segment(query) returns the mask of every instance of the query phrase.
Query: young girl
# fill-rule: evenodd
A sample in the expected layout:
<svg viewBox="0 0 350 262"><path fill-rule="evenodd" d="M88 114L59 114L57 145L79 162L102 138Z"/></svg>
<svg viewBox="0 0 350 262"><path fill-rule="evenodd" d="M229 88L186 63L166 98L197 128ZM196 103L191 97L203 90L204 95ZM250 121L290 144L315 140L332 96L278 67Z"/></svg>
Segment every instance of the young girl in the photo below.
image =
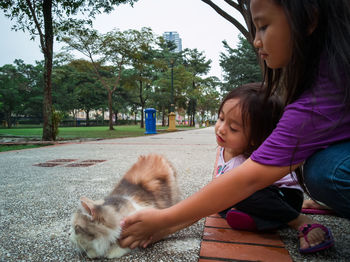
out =
<svg viewBox="0 0 350 262"><path fill-rule="evenodd" d="M343 217L350 219L350 42L350 2L346 0L250 0L251 17L255 35L254 44L265 64L265 81L268 97L277 90L286 96L286 106L283 115L272 133L264 142L244 163L220 176L192 196L167 209L160 210L146 209L128 217L123 221L125 228L121 242L123 246L135 247L139 245L146 245L156 232L193 221L220 211L236 204L259 190L269 186L300 166L304 164L303 177L307 191L313 198L325 204ZM317 229L310 230L306 227L301 233L310 243L310 247L315 244L310 238Z"/></svg>
<svg viewBox="0 0 350 262"><path fill-rule="evenodd" d="M232 90L224 99L219 107L218 118L215 128L216 139L219 146L214 174L216 178L241 164L259 147L272 131L275 127L282 114L283 105L280 99L276 96L272 96L265 100L264 94L260 88L261 84L256 83L246 85ZM303 192L296 179L289 174L272 185L256 192L244 200L236 204L233 210L230 208L219 213L222 217L226 217L228 224L234 229L242 230L259 231L275 229L288 225L296 229L302 228L306 224L311 224L315 228L322 228L326 234L326 240L318 242L314 247L300 248L301 253L311 253L331 247L334 243L330 230L323 226L312 221L309 217L300 214L301 209L303 202Z"/></svg>

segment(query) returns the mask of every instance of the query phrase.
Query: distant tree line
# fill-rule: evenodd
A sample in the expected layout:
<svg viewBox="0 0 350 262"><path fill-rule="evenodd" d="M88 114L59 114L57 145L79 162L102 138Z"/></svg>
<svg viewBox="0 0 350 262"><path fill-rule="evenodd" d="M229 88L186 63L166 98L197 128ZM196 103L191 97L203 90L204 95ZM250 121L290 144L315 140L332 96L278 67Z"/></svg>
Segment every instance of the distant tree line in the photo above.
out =
<svg viewBox="0 0 350 262"><path fill-rule="evenodd" d="M55 115L53 104L52 89L53 67L55 63L53 59L53 49L54 39L60 40L62 35L70 33L78 28L82 28L87 25L91 26L96 14L111 12L115 6L122 4L128 4L132 5L138 0L116 0L104 1L76 0L45 0L41 1L29 0L15 0L11 1L0 1L0 8L8 18L16 22L12 29L26 31L30 33L32 39L38 37L40 41L40 48L44 57L42 75L42 88L43 92L42 99L43 140L54 140L54 131L57 127L54 126L53 119L58 119ZM242 25L231 15L230 15L212 1L202 0L205 3L211 6L215 11L233 24L252 45L253 32L249 20L248 12L249 0L225 0L225 2L239 12L245 20L246 26ZM114 61L111 66L114 67L119 64L115 70L119 70L119 75L115 76L114 85L103 83L100 70L105 66L103 59L100 61L91 61L92 57L95 53L88 54L96 74L99 75L100 83L108 93L108 108L111 112L113 94L116 90L122 75L121 71L124 60ZM188 109L188 113L194 115L194 111L197 106L197 100L192 97ZM139 84L147 84L143 78L143 72L140 68L134 67L135 70L139 70ZM96 37L93 32L89 31L87 37ZM4 109L6 106L0 100L0 107ZM140 102L143 106L145 102L140 95ZM113 128L111 118L110 120L110 129ZM107 61L111 62L112 57L108 57ZM104 44L98 43L99 48ZM103 37L108 43L107 37ZM77 47L71 46L74 50ZM192 84L197 83L192 80ZM142 91L143 87L139 90Z"/></svg>
<svg viewBox="0 0 350 262"><path fill-rule="evenodd" d="M184 116L192 126L195 122L195 116L199 115L202 121L206 120L208 116L215 115L222 96L231 89L248 82L261 81L261 74L254 52L245 38L241 37L237 49L229 47L227 43L223 42L225 50L220 56L220 64L223 70L223 83L216 77L205 77L210 69L211 60L206 59L204 53L194 49L186 49L179 53L174 52L174 44L154 35L151 29L144 27L141 31L132 30L122 31L114 30L103 35L94 30L88 29L71 31L63 36L62 40L67 44L65 51L55 55L52 72L52 102L54 110L64 114L64 119L76 119L77 109L85 111L88 125L90 111L111 112L110 116L117 117L119 113L143 117L143 110L148 107L156 108L164 126L171 102L171 69L173 69L173 88L174 100L177 113ZM20 60L15 60L13 64L0 67L0 118L8 123L8 127L12 127L12 121L17 117L25 117L35 119L42 119L43 83L44 62L38 62L34 65L26 64ZM85 55L86 59L73 59L72 50L78 51ZM110 119L109 123L111 127L119 119Z"/></svg>

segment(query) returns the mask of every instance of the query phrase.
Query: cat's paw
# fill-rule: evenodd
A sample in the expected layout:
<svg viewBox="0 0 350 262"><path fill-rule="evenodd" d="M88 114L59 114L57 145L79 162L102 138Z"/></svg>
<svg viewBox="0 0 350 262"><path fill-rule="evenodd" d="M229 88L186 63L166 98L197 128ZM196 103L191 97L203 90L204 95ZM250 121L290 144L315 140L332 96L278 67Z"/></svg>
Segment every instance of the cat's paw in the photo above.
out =
<svg viewBox="0 0 350 262"><path fill-rule="evenodd" d="M121 247L117 245L115 246L114 246L109 249L106 257L109 259L115 258L119 258L126 254L130 252L132 250L129 248L121 248Z"/></svg>

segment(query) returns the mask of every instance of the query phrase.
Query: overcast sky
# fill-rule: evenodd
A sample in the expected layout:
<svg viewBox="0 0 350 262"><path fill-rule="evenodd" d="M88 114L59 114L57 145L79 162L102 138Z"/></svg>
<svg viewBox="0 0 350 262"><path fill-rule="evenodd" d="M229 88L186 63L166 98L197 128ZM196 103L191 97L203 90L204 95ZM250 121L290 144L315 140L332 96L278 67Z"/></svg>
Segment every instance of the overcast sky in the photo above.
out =
<svg viewBox="0 0 350 262"><path fill-rule="evenodd" d="M234 26L214 11L211 7L199 0L139 0L133 7L126 5L122 5L116 8L115 11L108 15L104 14L98 16L94 22L94 28L101 33L105 33L115 28L119 28L120 30L135 29L139 30L143 27L150 27L156 35L160 36L166 31L177 31L182 39L182 44L183 48L196 48L200 51L204 51L205 56L212 61L212 68L210 74L221 78L221 69L219 65L219 56L220 52L224 51L222 41L225 40L234 48L237 43L237 39L239 32ZM43 60L43 56L40 51L38 38L35 42L30 40L29 34L10 30L12 22L0 12L0 33L1 37L0 46L0 66L13 63L14 59L22 59L26 63L30 64L37 60ZM54 51L58 52L63 45L55 42ZM226 8L226 11L235 14L233 9ZM223 0L218 0L217 3L225 5Z"/></svg>

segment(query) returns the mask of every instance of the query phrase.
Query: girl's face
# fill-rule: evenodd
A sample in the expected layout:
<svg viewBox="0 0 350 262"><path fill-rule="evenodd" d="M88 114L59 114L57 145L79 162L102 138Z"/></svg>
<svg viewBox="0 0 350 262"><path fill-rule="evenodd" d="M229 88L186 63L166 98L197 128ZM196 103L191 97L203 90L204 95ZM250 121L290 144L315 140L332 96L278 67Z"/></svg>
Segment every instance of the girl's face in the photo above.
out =
<svg viewBox="0 0 350 262"><path fill-rule="evenodd" d="M259 51L260 57L265 60L268 67L273 69L285 67L290 61L292 52L291 35L291 30L285 13L281 5L276 4L274 0L251 0L250 6L253 22L256 29L256 33L254 41L254 45Z"/></svg>
<svg viewBox="0 0 350 262"><path fill-rule="evenodd" d="M243 129L242 120L242 116L241 109L239 105L239 99L234 98L226 101L223 106L218 119L215 126L215 130L216 138L218 145L224 147L227 152L231 153L232 156L236 156L244 153L246 149L248 144L248 140L249 128L245 128L246 130Z"/></svg>

